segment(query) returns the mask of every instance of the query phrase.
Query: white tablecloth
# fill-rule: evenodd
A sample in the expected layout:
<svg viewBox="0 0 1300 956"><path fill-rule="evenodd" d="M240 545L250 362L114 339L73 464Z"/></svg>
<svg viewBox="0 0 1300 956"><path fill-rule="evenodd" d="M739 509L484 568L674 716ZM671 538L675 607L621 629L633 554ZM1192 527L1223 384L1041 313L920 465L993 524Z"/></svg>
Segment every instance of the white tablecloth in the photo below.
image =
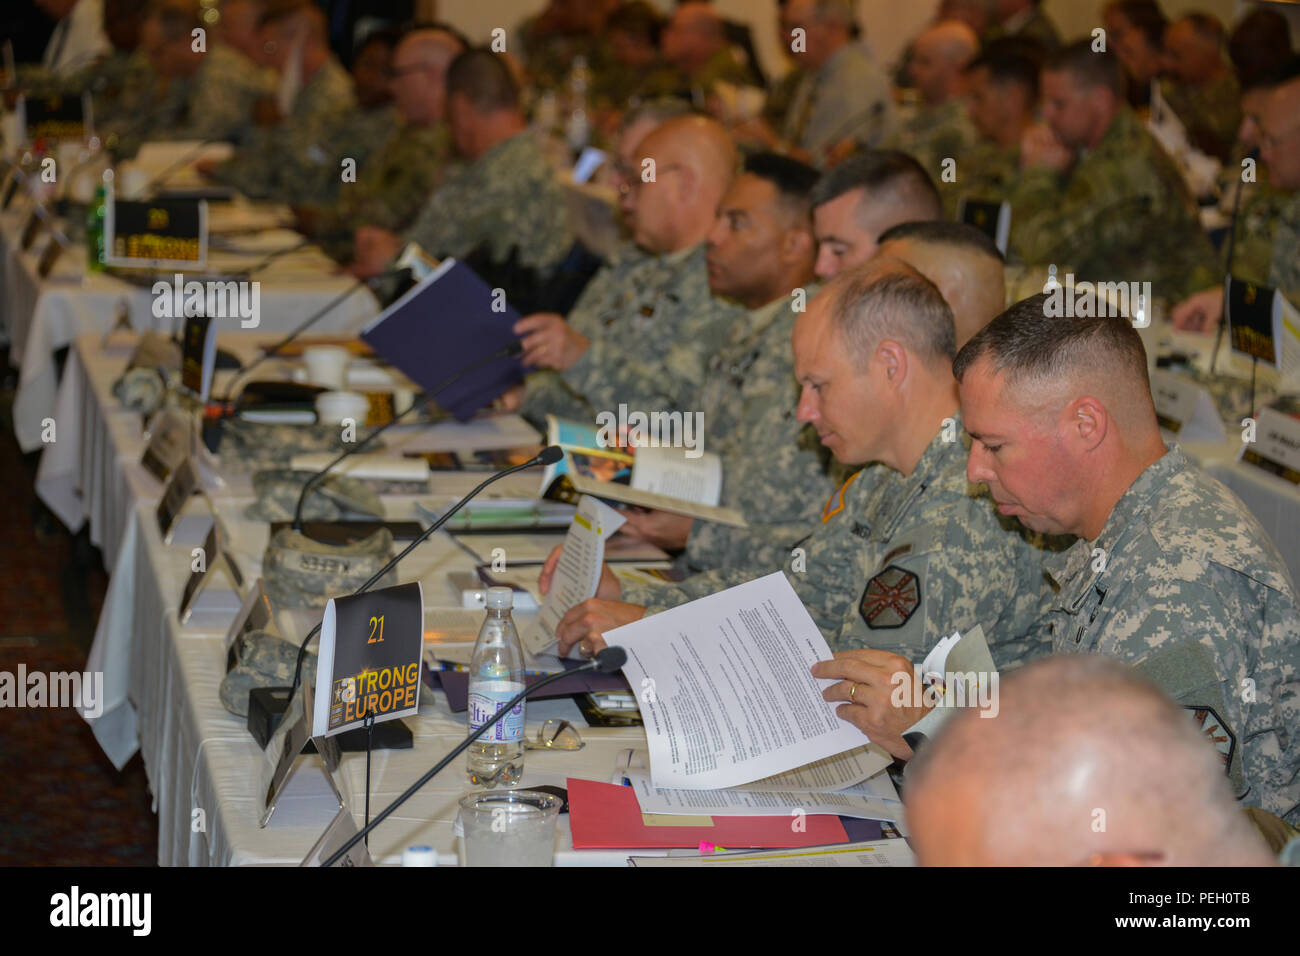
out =
<svg viewBox="0 0 1300 956"><path fill-rule="evenodd" d="M14 403L14 427L21 449L32 452L42 444L42 421L55 413L58 373L53 354L83 334L104 333L111 327L120 303L127 304L131 326L137 331L174 329L175 321L154 316L152 290L104 274L86 273L84 247L75 246L62 256L50 277L42 281L37 274L37 259L48 238L44 232L26 254L18 248L26 212L12 208L0 216L0 273L4 276L0 297L0 321L10 341L10 362L19 369L19 383ZM286 332L355 284L351 277L332 275L327 260L317 251L309 249L277 261L253 278L260 282L260 331ZM324 332L354 330L380 311L371 292L361 287L322 318L314 330ZM239 330L238 318L221 319L223 331Z"/></svg>
<svg viewBox="0 0 1300 956"><path fill-rule="evenodd" d="M217 691L223 672L223 638L234 594L207 593L189 626L180 628L175 611L189 570L190 548L200 545L207 526L196 514L168 548L162 544L150 508L140 508L134 522L140 545L134 551L136 585L129 633L115 628L100 654L93 653L87 669L118 666L129 657L129 696L135 707L139 740L159 816L159 862L164 865L291 864L300 862L332 817L334 805L325 797L318 756L301 758L285 797L267 829L257 828L264 756L239 719L222 709ZM458 759L373 834L370 853L378 860L396 862L405 846L424 842L449 855L457 851L452 832L458 798L470 789L464 777L464 761ZM379 752L374 756L371 807L376 813L464 737L464 716L449 713L443 695L423 689L420 716L406 720L417 740L413 750ZM522 786L563 785L568 775L608 781L619 749L646 746L641 728L583 730L588 746L578 753L527 752ZM427 601L450 602L444 572L469 566L465 556L444 539L435 538L402 565L402 580L422 580ZM217 503L242 570L256 577L268 529L239 518L242 502ZM363 754L345 754L337 777L360 825L365 763ZM622 863L627 853L573 853L563 817L556 861L575 864ZM195 810L202 810L203 831L194 831ZM529 733L540 719L529 713Z"/></svg>
<svg viewBox="0 0 1300 956"><path fill-rule="evenodd" d="M77 408L82 428L61 432L42 458L38 491L52 503L64 491L61 515L80 514L105 549L112 576L86 670L104 672L103 714L89 722L109 758L120 768L138 748L143 756L159 820L159 863L175 865L295 863L302 859L333 816L316 756L303 758L268 829L257 828L264 757L240 720L223 709L217 691L224 672L223 639L239 600L225 580L215 576L184 628L176 612L190 569L191 549L201 546L212 520L208 502L196 497L178 521L171 546L163 544L154 513L162 486L138 466L142 445L138 416L118 409L108 390L131 350L128 342L103 352L92 335L76 341L60 395L60 407ZM462 761L457 761L379 829L371 841L372 856L394 863L411 843L429 843L453 859L456 799L468 790ZM376 753L373 766L372 809L376 813L462 738L465 715L451 715L441 694L425 690L419 717L406 720L417 738L414 750ZM641 728L584 730L588 746L576 754L529 752L523 785L563 784L568 775L608 780L618 749L646 744ZM213 489L212 502L221 517L235 560L249 583L258 576L269 528L241 516L251 498L236 480ZM446 537L437 536L411 555L399 569L401 581L421 580L428 606L454 606L456 596L445 579L449 570L469 570L473 562ZM364 777L364 755L346 755L338 779L360 826ZM557 862L621 864L627 854L574 852L562 817ZM438 493L463 494L482 477L466 472L440 479ZM525 474L498 483L504 494L535 493L537 476ZM384 497L390 519L414 518L412 497ZM541 704L529 709L530 732L555 704ZM492 543L475 537L473 545L481 551Z"/></svg>

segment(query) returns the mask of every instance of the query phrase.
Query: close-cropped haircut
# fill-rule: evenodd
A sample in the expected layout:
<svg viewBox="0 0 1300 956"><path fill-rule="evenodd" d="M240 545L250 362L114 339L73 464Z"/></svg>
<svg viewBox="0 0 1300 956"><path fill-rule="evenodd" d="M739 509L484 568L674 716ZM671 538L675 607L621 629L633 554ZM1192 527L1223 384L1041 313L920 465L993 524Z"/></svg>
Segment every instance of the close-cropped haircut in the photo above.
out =
<svg viewBox="0 0 1300 956"><path fill-rule="evenodd" d="M890 195L896 203L916 203L919 218L942 218L942 202L932 179L916 159L904 152L893 150L870 150L849 158L826 173L813 189L811 200L813 206L820 206L854 190L861 188L870 193L878 192Z"/></svg>
<svg viewBox="0 0 1300 956"><path fill-rule="evenodd" d="M748 155L743 164L744 172L762 179L773 185L778 192L783 205L797 218L806 219L810 216L812 191L819 179L819 173L815 168L792 158L772 152L761 152Z"/></svg>
<svg viewBox="0 0 1300 956"><path fill-rule="evenodd" d="M902 343L908 350L935 362L950 360L956 351L953 313L938 288L914 268L897 260L883 259L846 270L831 280L821 294L831 296L831 319L842 340L859 360L866 361L881 341L888 339Z"/></svg>
<svg viewBox="0 0 1300 956"><path fill-rule="evenodd" d="M986 69L992 82L999 85L1016 85L1023 89L1031 106L1037 103L1039 91L1039 75L1042 55L1040 51L1030 52L1032 48L1024 44L1007 41L994 41L966 66L965 72L969 74L980 69Z"/></svg>
<svg viewBox="0 0 1300 956"><path fill-rule="evenodd" d="M979 253L1004 264L1004 257L986 233L969 224L938 220L940 221L917 221L901 223L891 227L879 236L878 244L882 246L889 241L911 239L930 245L936 245Z"/></svg>
<svg viewBox="0 0 1300 956"><path fill-rule="evenodd" d="M1100 87L1108 89L1119 99L1125 98L1126 80L1123 68L1117 56L1112 51L1094 52L1091 39L1084 39L1068 45L1048 57L1044 67L1045 71L1069 73L1076 83L1090 89Z"/></svg>
<svg viewBox="0 0 1300 956"><path fill-rule="evenodd" d="M503 57L485 48L471 48L459 54L452 62L448 69L446 79L446 92L448 100L456 94L462 95L478 112L491 112L518 108L520 103L520 90Z"/></svg>
<svg viewBox="0 0 1300 956"><path fill-rule="evenodd" d="M1064 381L1080 370L1120 372L1149 391L1146 353L1141 339L1129 320L1119 315L1088 317L1051 317L1046 314L1047 293L1040 293L1016 303L995 318L964 345L953 362L953 376L961 383L966 372L980 359L987 357L994 372L1005 373L1009 385L1024 382Z"/></svg>

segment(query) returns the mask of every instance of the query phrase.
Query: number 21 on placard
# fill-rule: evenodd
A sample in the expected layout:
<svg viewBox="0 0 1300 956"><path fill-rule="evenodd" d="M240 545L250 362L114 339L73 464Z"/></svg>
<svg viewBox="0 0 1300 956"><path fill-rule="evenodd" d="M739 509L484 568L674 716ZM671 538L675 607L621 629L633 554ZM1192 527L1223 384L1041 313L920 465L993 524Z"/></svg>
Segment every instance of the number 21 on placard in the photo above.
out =
<svg viewBox="0 0 1300 956"><path fill-rule="evenodd" d="M369 620L371 627L370 637L367 643L375 643L384 642L383 634L384 614L377 616L371 616Z"/></svg>

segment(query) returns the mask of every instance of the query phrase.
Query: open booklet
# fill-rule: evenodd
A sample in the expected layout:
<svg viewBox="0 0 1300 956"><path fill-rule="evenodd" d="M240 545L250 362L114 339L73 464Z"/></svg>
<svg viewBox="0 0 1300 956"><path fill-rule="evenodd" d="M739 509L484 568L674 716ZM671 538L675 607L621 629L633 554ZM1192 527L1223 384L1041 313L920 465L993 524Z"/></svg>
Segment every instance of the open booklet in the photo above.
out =
<svg viewBox="0 0 1300 956"><path fill-rule="evenodd" d="M559 445L565 452L564 459L544 470L540 492L544 497L573 502L584 493L609 501L661 510L738 527L746 526L745 518L736 509L719 506L722 486L722 465L719 456L704 452L692 457L688 448L633 445L607 441L598 427L548 416L548 444Z"/></svg>

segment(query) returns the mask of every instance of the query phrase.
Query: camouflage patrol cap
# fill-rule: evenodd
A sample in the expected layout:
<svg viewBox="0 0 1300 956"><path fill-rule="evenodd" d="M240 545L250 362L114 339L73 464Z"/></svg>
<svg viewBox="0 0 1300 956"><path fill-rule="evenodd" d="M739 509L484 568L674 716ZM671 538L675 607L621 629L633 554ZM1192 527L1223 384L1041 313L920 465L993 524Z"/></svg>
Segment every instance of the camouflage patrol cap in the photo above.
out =
<svg viewBox="0 0 1300 956"><path fill-rule="evenodd" d="M262 574L268 597L275 608L324 608L329 598L352 593L377 572L392 557L393 537L388 528L381 528L361 541L345 546L335 546L317 541L285 527L273 535L264 553ZM383 588L397 583L394 570L374 585Z"/></svg>
<svg viewBox="0 0 1300 956"><path fill-rule="evenodd" d="M148 418L160 407L166 394L166 385L162 373L152 368L139 367L130 369L115 381L112 387L112 393L127 408L137 412Z"/></svg>
<svg viewBox="0 0 1300 956"><path fill-rule="evenodd" d="M273 468L288 468L294 455L317 452L340 452L350 446L343 441L342 431L338 425L294 425L257 423L238 418L225 421L219 453L223 469L244 473ZM376 451L383 447L382 441L377 441L369 448Z"/></svg>
<svg viewBox="0 0 1300 956"><path fill-rule="evenodd" d="M240 717L247 717L249 693L252 689L264 687L286 687L292 684L299 650L297 646L268 631L258 630L250 633L240 642L238 662L223 679L219 691L222 704L231 713ZM304 657L302 675L304 680L314 681L317 654L309 653Z"/></svg>
<svg viewBox="0 0 1300 956"><path fill-rule="evenodd" d="M335 521L346 512L356 512L378 518L384 518L384 507L377 494L362 481L344 476L330 474L315 485L304 503L303 519L317 521ZM258 500L245 509L245 516L253 520L273 522L293 519L298 499L304 485L313 473L286 469L258 471L251 480Z"/></svg>

